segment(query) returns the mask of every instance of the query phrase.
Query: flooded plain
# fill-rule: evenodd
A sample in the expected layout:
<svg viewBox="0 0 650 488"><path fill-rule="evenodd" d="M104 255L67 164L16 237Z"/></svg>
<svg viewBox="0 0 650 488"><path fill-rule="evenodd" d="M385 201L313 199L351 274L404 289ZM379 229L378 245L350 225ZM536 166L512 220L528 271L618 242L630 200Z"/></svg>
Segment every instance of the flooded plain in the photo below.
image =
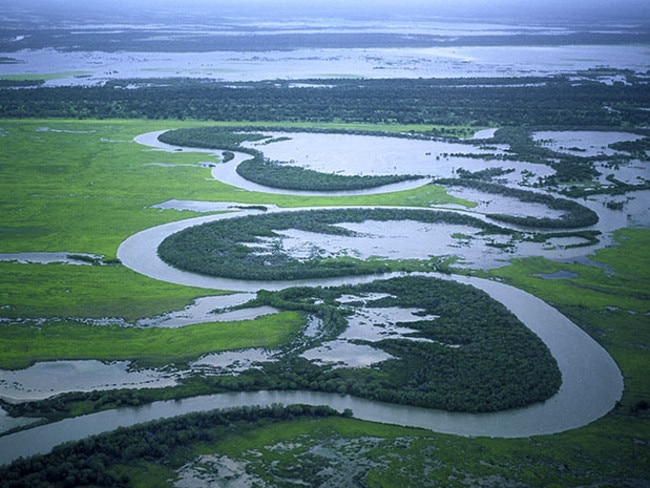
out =
<svg viewBox="0 0 650 488"><path fill-rule="evenodd" d="M347 397L300 392L263 392L210 397L211 408L224 400L228 405L269 402L325 402L336 408L352 408L358 418L424 427L462 435L485 435L511 437L557 432L588 423L609 411L622 393L622 380L619 370L605 351L567 319L533 296L497 283L474 279L470 282L506 305L549 346L563 374L561 391L546 402L523 409L486 415L457 414L381 404ZM338 225L354 232L353 236L333 236L288 229L270 240L260 239L255 245L261 253L277 248L297 259L343 255L361 258L420 259L453 255L460 266L488 269L503 264L514 257L541 255L554 259L582 259L606 244L612 231L628 225L632 218L648 223L648 208L642 204L644 192L627 201L622 211L608 209L603 198L583 202L602 217L596 227L605 234L598 245L574 248L577 238L557 238L544 243L516 242L507 236L485 236L472 226L435 225L412 221L342 223ZM276 312L271 308L231 310L249 300L259 289L278 290L293 285L325 286L372 281L382 276L284 282L231 280L197 275L173 268L157 258L157 247L165 237L186 227L219 219L237 218L261 213L236 202L202 202L171 200L161 203L157 208L224 213L197 217L148 229L128 238L118 249L118 257L126 267L156 279L200 287L237 292L230 295L202 298L186 309L140 321L137 326L180 327L208 321L235 320ZM378 174L411 173L451 177L457 168L467 164L472 171L494 166L491 161L462 157L463 151L487 155L507 148L482 149L469 145L363 136L290 133L289 139L264 146L264 154L321 171L351 174L370 172ZM173 385L180 376L170 371L130 371L127 363L65 362L39 363L23 371L3 372L0 395L19 401L31 398L44 398L63 391ZM386 337L410 338L409 320L422 320L418 310L359 308L349 321L346 331L335 339L303 352L302 356L316 363L347 367L365 367L391 358L371 344ZM511 198L453 187L449 192L478 203L472 210L450 207L445 210L471 212L477 216L492 212L515 211L524 215L558 217L562 214L537 204L519 204ZM246 350L207 355L190 364L192 370L218 374L234 374L274 358L274 351ZM132 419L156 418L204 408L203 399L197 398L171 405L162 403L147 410L119 410L122 419L99 422L106 431ZM530 171L539 177L551 171L547 166L510 162L513 169L508 183L517 185ZM213 160L204 164L216 179L225 174L217 151L201 150ZM135 142L174 152L178 148L157 142L159 132L141 135ZM75 435L83 437L96 429L82 426L83 422L71 421ZM318 336L318 324L311 321L304 333ZM575 139L562 139L556 147L577 146ZM228 173L246 157L240 154ZM44 384L38 381L45 376L57 379ZM237 182L245 190L251 190L245 180ZM267 205L267 212L281 211L274 205ZM590 144L588 137L581 140L582 147ZM438 277L467 281L464 277ZM0 442L8 442L11 435L0 438ZM38 435L36 430L19 435ZM482 132L479 137L491 136L491 132ZM566 276L551 276L547 279L562 279Z"/></svg>
<svg viewBox="0 0 650 488"><path fill-rule="evenodd" d="M345 175L386 175L403 174L437 178L450 178L455 176L457 170L462 169L473 172L484 169L490 158L497 159L491 164L513 172L502 177L515 184L522 182L522 173L530 178L547 176L553 173L551 169L543 165L514 161L502 161L497 158L504 155L508 147L503 145L486 147L439 140L423 140L365 135L265 132L271 138L280 140L270 142L246 143L242 145L260 150L271 160L285 162L318 172Z"/></svg>
<svg viewBox="0 0 650 488"><path fill-rule="evenodd" d="M543 404L524 409L528 431L548 428L549 415L564 417L566 422L580 422L576 418L595 415L593 410L587 412L577 406L579 396L582 404L585 385L595 381L600 386L591 392L607 404L596 409L603 413L611 407L622 389L622 380L615 364L603 350L582 351L576 357L578 344L589 337L555 311L533 297L512 289L512 294L500 284L473 280L471 284L477 285L505 304L542 338L553 351L561 355L556 357L563 375L563 386L557 396ZM259 251L264 253L264 246L277 248L279 243L284 251L298 258L304 258L325 253L355 255L363 258L385 254L394 258L394 248L404 246L404 240L426 243L409 256L429 257L432 249L440 251L435 245L452 237L444 246L459 245L458 255L466 258L467 241L473 240L471 228L449 229L445 226L429 226L411 222L395 222L387 223L369 221L362 224L342 224L356 232L356 236L342 238L326 236L294 230L282 231L276 242L258 241ZM417 311L360 309L350 320L346 331L336 339L305 352L302 356L316 362L344 367L369 365L389 358L386 354L371 347L372 342L388 335L409 336L408 317L416 317ZM244 282L199 276L177 270L161 262L155 254L158 244L167 235L181 229L181 224L175 223L138 233L123 243L118 253L124 264L140 272L160 279L210 287L253 291L257 288L278 289L298 283L292 282ZM563 332L548 323L549 317L554 317L578 335L568 342ZM480 429L487 428L487 417L464 417L465 427L454 426L454 433L467 432L466 427L482 418ZM222 218L237 218L232 215L218 215L186 220L186 226ZM600 366L578 365L574 362L579 356L588 363L597 358ZM512 250L505 252L498 246L494 250L504 258L520 255ZM358 280L354 279L326 280L328 286ZM489 435L508 435L502 421L497 422L500 432ZM411 238L418 227L429 238ZM519 413L504 412L504 419L518 418ZM564 401L565 395L576 400L573 407ZM479 243L477 250L484 254L488 246ZM600 370L601 377L591 377L590 371ZM558 415L556 400L561 405L562 415ZM444 412L445 423L449 421L449 414ZM311 281L311 285L324 284L320 281ZM505 207L512 202L501 202ZM606 376L610 380L600 383ZM542 311L539 306L551 309ZM572 352L564 350L569 345ZM377 243L386 238L386 243ZM535 421L528 415L534 415Z"/></svg>
<svg viewBox="0 0 650 488"><path fill-rule="evenodd" d="M104 362L93 360L84 361L67 361L39 362L28 368L19 370L0 370L0 398L10 402L41 400L64 392L103 390L121 388L159 388L177 385L176 379L167 373L155 370L141 369L134 371L129 370L129 362L125 361L111 362Z"/></svg>
<svg viewBox="0 0 650 488"><path fill-rule="evenodd" d="M162 79L172 77L200 78L228 82L275 80L298 80L344 78L474 78L542 76L593 69L602 66L644 73L647 69L647 47L640 45L620 45L492 46L415 47L374 47L352 48L323 47L268 50L261 52L223 51L201 52L139 52L127 51L105 52L94 50L25 49L4 53L17 61L2 66L2 74L12 76L21 75L25 76L44 75L47 79L46 86L84 86L100 84L117 79ZM608 78L603 82L615 81Z"/></svg>

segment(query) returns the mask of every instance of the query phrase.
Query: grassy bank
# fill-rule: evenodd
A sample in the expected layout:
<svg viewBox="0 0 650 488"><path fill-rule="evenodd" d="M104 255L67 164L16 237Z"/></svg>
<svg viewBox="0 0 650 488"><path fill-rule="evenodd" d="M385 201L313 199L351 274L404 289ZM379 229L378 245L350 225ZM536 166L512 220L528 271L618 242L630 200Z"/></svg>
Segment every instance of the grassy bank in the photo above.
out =
<svg viewBox="0 0 650 488"><path fill-rule="evenodd" d="M0 369L13 369L25 367L39 361L93 359L105 361L126 360L136 361L140 366L160 367L169 364L186 363L208 353L249 348L276 348L288 342L305 322L302 314L295 312L284 312L247 321L206 323L177 328L135 328L116 326L95 326L69 322L52 321L40 325L26 323L3 325L2 333L3 353L0 359Z"/></svg>
<svg viewBox="0 0 650 488"><path fill-rule="evenodd" d="M3 307L0 315L12 318L75 317L100 318L104 317L121 318L128 321L159 315L169 311L180 310L198 297L218 294L218 292L160 282L143 276L121 266L78 266L59 264L19 264L8 262L0 262L0 297Z"/></svg>

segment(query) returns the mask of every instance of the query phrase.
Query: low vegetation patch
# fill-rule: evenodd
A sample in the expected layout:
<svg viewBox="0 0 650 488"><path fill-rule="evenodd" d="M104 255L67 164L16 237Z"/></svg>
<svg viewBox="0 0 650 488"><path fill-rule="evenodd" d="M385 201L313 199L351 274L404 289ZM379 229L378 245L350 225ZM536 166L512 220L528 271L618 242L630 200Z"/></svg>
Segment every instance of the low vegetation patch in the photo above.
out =
<svg viewBox="0 0 650 488"><path fill-rule="evenodd" d="M248 321L206 323L176 328L141 328L117 326L102 326L86 325L74 322L50 321L44 323L26 322L3 324L3 353L0 359L0 368L7 369L23 368L40 361L95 359L104 361L129 360L137 362L140 366L157 367L173 364L182 365L207 353L250 348L276 348L289 342L305 322L301 313L289 311L284 313L265 316Z"/></svg>

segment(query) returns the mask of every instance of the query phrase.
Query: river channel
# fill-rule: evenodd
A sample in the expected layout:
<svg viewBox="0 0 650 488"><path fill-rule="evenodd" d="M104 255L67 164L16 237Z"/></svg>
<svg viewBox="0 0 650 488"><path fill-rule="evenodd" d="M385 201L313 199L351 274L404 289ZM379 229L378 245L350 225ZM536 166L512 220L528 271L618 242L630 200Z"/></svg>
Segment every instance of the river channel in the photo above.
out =
<svg viewBox="0 0 650 488"><path fill-rule="evenodd" d="M79 417L33 428L0 437L0 463L7 463L18 457L47 452L60 443L138 423L192 412L240 406L302 403L315 405L326 404L338 410L351 409L355 418L372 421L430 429L439 432L465 436L518 437L553 434L586 425L609 412L620 398L623 390L623 379L617 364L600 345L567 318L543 301L523 291L495 281L463 276L435 274L437 278L457 281L479 288L507 307L548 346L562 374L562 385L558 393L545 402L514 410L482 414L457 413L375 402L349 396L303 391L267 391L220 394L108 411ZM142 231L125 240L118 249L118 257L125 266L152 278L184 285L246 293L256 292L262 289L277 290L296 285L325 286L365 282L394 276L365 276L289 282L233 280L194 274L171 267L158 258L157 248L164 238L185 228L221 218L230 218L258 212L253 209L227 214L203 216L164 225ZM174 151L173 146L164 147L151 141L158 135L148 134L136 138L136 142ZM224 172L214 169L213 176L217 179Z"/></svg>

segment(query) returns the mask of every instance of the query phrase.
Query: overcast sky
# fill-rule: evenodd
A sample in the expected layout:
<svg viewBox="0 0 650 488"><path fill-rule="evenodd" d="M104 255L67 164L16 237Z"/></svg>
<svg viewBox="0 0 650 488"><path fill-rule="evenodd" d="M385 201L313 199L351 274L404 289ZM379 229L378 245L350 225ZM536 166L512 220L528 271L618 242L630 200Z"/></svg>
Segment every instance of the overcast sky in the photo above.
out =
<svg viewBox="0 0 650 488"><path fill-rule="evenodd" d="M289 20L317 16L329 16L342 18L383 17L390 18L439 17L474 18L506 21L511 19L542 20L588 20L596 18L615 21L622 19L641 21L650 21L650 0L0 0L0 7L31 8L42 14L48 11L70 12L75 10L79 13L100 8L115 15L136 10L177 9L185 12L210 15L251 15L272 16Z"/></svg>

